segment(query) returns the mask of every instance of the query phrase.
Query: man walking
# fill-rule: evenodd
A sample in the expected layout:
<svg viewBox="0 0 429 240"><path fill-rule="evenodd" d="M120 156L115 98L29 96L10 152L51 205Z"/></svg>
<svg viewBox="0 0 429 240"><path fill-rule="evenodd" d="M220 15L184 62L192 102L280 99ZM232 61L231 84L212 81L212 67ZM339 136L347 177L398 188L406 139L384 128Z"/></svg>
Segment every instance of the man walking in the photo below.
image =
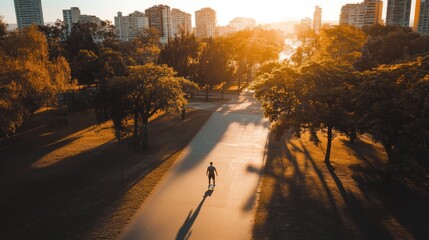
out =
<svg viewBox="0 0 429 240"><path fill-rule="evenodd" d="M215 185L215 172L217 177L218 173L216 169L213 165L213 162L210 162L210 167L209 165L206 172L206 176L208 176L209 185L209 187L211 183L211 179L213 179L213 188Z"/></svg>

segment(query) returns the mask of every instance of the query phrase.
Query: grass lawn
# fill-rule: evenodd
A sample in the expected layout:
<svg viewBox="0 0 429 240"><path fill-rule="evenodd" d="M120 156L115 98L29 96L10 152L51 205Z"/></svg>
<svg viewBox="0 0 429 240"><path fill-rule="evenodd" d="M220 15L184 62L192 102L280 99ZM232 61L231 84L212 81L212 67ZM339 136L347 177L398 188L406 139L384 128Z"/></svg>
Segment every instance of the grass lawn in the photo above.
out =
<svg viewBox="0 0 429 240"><path fill-rule="evenodd" d="M253 239L429 239L429 195L427 191L390 183L383 177L386 165L386 156L381 145L373 143L367 136L352 145L344 138L340 136L334 140L331 155L332 170L324 164L325 140L321 135L322 145L316 146L307 140L308 136L298 139L286 137L277 143L271 135L268 148L265 171L261 181L260 193L253 231Z"/></svg>
<svg viewBox="0 0 429 240"><path fill-rule="evenodd" d="M150 121L150 148L136 153L126 144L122 147L125 165L125 180L121 182L119 148L112 131L110 123L96 126L94 112L89 112L71 115L68 126L52 128L46 127L47 111L39 111L27 122L9 142L0 144L0 239L115 239L157 183L179 155L181 151L210 117L211 112L198 110L190 110L183 121L176 115L161 114Z"/></svg>

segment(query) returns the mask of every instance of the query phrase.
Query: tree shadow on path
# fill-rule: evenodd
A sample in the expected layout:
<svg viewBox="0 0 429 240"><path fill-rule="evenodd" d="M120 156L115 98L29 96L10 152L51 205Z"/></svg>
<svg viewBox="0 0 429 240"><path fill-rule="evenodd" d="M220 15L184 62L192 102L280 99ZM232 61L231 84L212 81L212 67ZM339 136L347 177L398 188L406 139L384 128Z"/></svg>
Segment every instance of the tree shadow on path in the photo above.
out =
<svg viewBox="0 0 429 240"><path fill-rule="evenodd" d="M182 240L189 239L192 233L190 230L199 214L200 211L204 203L206 198L211 196L213 192L213 190L207 190L204 195L203 198L193 213L191 209L188 215L183 224L179 230L176 236L176 240Z"/></svg>

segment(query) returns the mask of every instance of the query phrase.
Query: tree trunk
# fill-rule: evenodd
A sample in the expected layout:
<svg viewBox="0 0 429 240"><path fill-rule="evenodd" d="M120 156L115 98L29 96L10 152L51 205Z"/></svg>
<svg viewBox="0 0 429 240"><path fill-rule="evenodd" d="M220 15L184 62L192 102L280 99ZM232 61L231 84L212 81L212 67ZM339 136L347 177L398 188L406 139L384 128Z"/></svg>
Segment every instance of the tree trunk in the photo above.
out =
<svg viewBox="0 0 429 240"><path fill-rule="evenodd" d="M205 101L208 102L209 89L209 85L206 85L206 96Z"/></svg>
<svg viewBox="0 0 429 240"><path fill-rule="evenodd" d="M330 157L332 141L332 126L328 126L328 129L327 144L325 158L325 163L330 165Z"/></svg>
<svg viewBox="0 0 429 240"><path fill-rule="evenodd" d="M149 143L148 141L149 137L148 118L146 117L142 117L142 132L141 136L142 142L142 149L146 149L149 148Z"/></svg>
<svg viewBox="0 0 429 240"><path fill-rule="evenodd" d="M138 128L139 122L139 115L137 111L134 114L134 124L133 135L134 149L137 150L139 145L139 126Z"/></svg>
<svg viewBox="0 0 429 240"><path fill-rule="evenodd" d="M121 143L121 136L119 135L118 139L117 137L119 148L120 160L121 176L121 182L123 182L124 178L124 163L122 150Z"/></svg>

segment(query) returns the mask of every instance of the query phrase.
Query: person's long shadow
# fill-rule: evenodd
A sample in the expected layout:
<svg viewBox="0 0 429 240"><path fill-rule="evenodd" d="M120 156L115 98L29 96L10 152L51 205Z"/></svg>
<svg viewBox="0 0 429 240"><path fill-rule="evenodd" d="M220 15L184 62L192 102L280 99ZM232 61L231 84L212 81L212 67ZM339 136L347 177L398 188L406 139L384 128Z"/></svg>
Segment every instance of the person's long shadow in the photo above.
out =
<svg viewBox="0 0 429 240"><path fill-rule="evenodd" d="M176 240L182 240L189 239L189 236L190 238L192 232L190 232L190 230L198 215L203 205L206 198L211 196L213 192L213 190L207 190L204 194L203 198L193 213L191 209L188 215L183 224L179 230L176 236Z"/></svg>

